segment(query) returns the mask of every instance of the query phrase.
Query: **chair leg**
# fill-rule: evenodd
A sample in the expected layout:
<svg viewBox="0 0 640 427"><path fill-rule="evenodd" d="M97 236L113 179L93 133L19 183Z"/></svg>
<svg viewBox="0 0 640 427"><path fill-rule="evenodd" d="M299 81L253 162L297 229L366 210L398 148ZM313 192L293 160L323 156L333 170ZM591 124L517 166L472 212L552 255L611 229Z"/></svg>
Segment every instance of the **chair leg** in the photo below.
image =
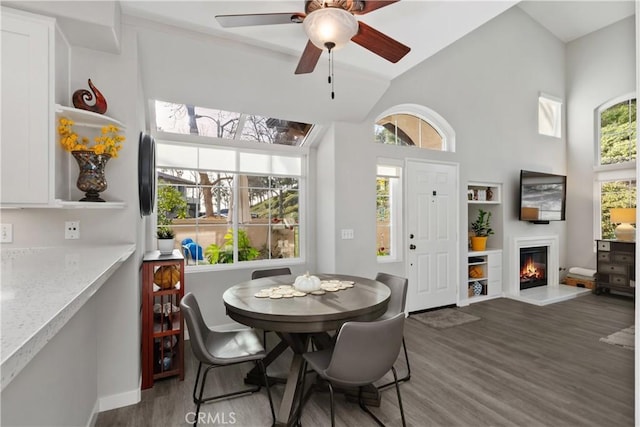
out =
<svg viewBox="0 0 640 427"><path fill-rule="evenodd" d="M330 395L330 399L331 427L335 427L335 418L334 397L334 393L333 388L330 382L328 382L328 384Z"/></svg>
<svg viewBox="0 0 640 427"><path fill-rule="evenodd" d="M198 368L196 376L196 380L194 385L193 394L193 402L196 403L197 403L198 400L196 396L196 392L199 380L201 370L202 366L202 362L200 362L198 366Z"/></svg>
<svg viewBox="0 0 640 427"><path fill-rule="evenodd" d="M210 366L204 371L201 386L198 399L197 398L196 415L196 419L194 425L195 426L197 426L201 404L202 404L203 400L202 398L207 376L209 372L213 367L214 366ZM199 373L200 371L200 366L198 372Z"/></svg>
<svg viewBox="0 0 640 427"><path fill-rule="evenodd" d="M396 390L398 399L399 407L401 414L402 423L403 427L406 427L406 422L403 407L402 400L400 392L400 388L398 382L397 374L394 366L393 368L393 365L391 369L394 377Z"/></svg>
<svg viewBox="0 0 640 427"><path fill-rule="evenodd" d="M273 423L274 426L276 421L275 415L275 412L273 402L266 371L266 368L262 360L257 360L255 365L259 366L260 370L262 371L268 396Z"/></svg>
<svg viewBox="0 0 640 427"><path fill-rule="evenodd" d="M251 394L260 390L261 386L259 385L241 390L214 396L204 398L202 397L205 384L206 377L210 370L217 368L234 365L247 362L239 362L228 365L211 365L206 368L202 378L202 382L200 390L199 397L195 395L198 382L198 378L196 378L196 383L194 387L194 401L199 407L201 403L206 403L211 401L220 400L233 397L249 394ZM198 377L201 370L202 363L200 363L198 371Z"/></svg>
<svg viewBox="0 0 640 427"><path fill-rule="evenodd" d="M402 342L402 346L405 358L407 369L407 374L403 377L398 379L398 382L402 382L409 381L411 376L411 370L409 361L408 354L404 337L403 336ZM378 391L386 388L394 384L394 380L389 382L381 385L377 387Z"/></svg>
<svg viewBox="0 0 640 427"><path fill-rule="evenodd" d="M374 414L372 413L364 403L362 399L362 394L363 386L359 387L358 400L359 405L361 409L369 415L379 426L384 427L385 427L384 423Z"/></svg>

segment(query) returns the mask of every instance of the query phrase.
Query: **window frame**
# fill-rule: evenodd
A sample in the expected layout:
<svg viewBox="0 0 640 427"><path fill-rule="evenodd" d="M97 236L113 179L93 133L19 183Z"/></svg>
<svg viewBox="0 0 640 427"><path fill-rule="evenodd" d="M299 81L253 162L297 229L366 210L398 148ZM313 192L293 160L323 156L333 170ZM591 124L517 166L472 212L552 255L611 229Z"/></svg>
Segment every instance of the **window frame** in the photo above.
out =
<svg viewBox="0 0 640 427"><path fill-rule="evenodd" d="M622 102L634 99L636 100L636 107L637 105L637 97L635 92L630 92L614 98L602 104L595 109L594 114L595 115L594 120L595 125L594 128L594 168L595 172L619 169L636 169L637 159L626 162L603 165L601 163L601 117L602 113L611 107ZM636 117L636 127L637 125L637 115Z"/></svg>
<svg viewBox="0 0 640 427"><path fill-rule="evenodd" d="M233 228L234 242L234 263L228 264L211 264L185 265L185 272L197 272L251 269L282 266L301 265L306 263L307 255L308 216L307 210L309 158L309 146L292 146L273 144L265 144L261 142L228 140L226 139L196 135L168 133L151 129L150 133L156 141L156 151L162 145L188 146L198 148L208 148L223 149L233 151L237 163L241 153L273 155L281 155L300 158L301 166L300 176L296 177L299 183L298 193L298 252L299 256L290 258L264 259L237 262L237 255L238 229L243 227L236 221L228 225ZM157 229L157 197L154 212L150 218L151 231L154 236ZM221 171L221 173L242 174L242 171ZM233 187L234 195L237 190L237 185L234 181ZM269 176L286 176L268 173ZM156 171L162 167L156 166ZM181 167L172 167L176 169L181 169ZM238 200L237 193L234 200ZM154 177L157 181L157 172ZM193 170L201 169L185 168Z"/></svg>
<svg viewBox="0 0 640 427"><path fill-rule="evenodd" d="M602 112L615 105L625 101L636 100L637 107L637 96L635 92L630 92L614 98L597 107L594 111L594 164L593 168L594 172L593 195L593 235L595 240L602 238L602 206L601 187L603 183L617 181L636 181L636 192L638 183L636 168L637 160L630 161L605 165L601 165L601 118ZM636 127L638 121L636 112Z"/></svg>
<svg viewBox="0 0 640 427"><path fill-rule="evenodd" d="M443 117L433 110L427 107L416 104L400 104L384 111L375 118L374 122L374 126L383 118L391 115L402 114L410 115L419 118L427 123L439 133L442 139L443 150L432 150L430 151L449 152L454 153L456 150L456 138L454 129Z"/></svg>

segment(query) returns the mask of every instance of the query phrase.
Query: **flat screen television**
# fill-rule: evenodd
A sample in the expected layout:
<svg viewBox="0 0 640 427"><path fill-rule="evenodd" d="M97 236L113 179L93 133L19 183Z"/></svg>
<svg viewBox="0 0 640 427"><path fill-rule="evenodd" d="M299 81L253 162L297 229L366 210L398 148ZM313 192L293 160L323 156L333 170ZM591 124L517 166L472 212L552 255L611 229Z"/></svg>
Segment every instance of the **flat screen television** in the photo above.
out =
<svg viewBox="0 0 640 427"><path fill-rule="evenodd" d="M531 171L521 170L520 179L520 194L519 217L520 221L527 221L535 223L549 223L549 221L565 221L566 193L566 176Z"/></svg>

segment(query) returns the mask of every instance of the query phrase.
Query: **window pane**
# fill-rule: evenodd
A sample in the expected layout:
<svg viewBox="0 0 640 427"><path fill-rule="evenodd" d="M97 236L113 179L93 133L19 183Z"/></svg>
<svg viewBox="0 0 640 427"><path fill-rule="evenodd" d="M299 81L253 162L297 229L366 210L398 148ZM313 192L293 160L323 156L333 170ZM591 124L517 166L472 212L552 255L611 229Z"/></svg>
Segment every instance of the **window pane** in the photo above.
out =
<svg viewBox="0 0 640 427"><path fill-rule="evenodd" d="M222 171L235 171L236 167L235 162L236 154L234 151L221 149L207 148L198 148L199 156L199 169Z"/></svg>
<svg viewBox="0 0 640 427"><path fill-rule="evenodd" d="M255 173L261 173L263 174L270 173L271 169L271 162L270 155L266 154L250 153L245 152L241 153L240 152L239 169L240 172Z"/></svg>
<svg viewBox="0 0 640 427"><path fill-rule="evenodd" d="M377 243L377 256L389 256L391 252L391 191L390 178L377 177L377 216L376 221Z"/></svg>
<svg viewBox="0 0 640 427"><path fill-rule="evenodd" d="M241 136L242 140L261 142L273 144L277 144L299 146L303 143L312 126L309 124L259 116L255 115L247 115L244 124Z"/></svg>
<svg viewBox="0 0 640 427"><path fill-rule="evenodd" d="M157 167L176 168L185 168L196 169L198 166L198 148L191 146L183 146L168 144L158 143L156 148L156 163Z"/></svg>
<svg viewBox="0 0 640 427"><path fill-rule="evenodd" d="M198 135L224 139L233 139L294 146L302 146L314 125L305 123L233 112L190 105L155 100L155 118L156 130L170 133ZM242 132L238 136L238 126L242 126Z"/></svg>
<svg viewBox="0 0 640 427"><path fill-rule="evenodd" d="M631 99L617 104L601 112L600 119L600 164L604 165L622 163L632 161L636 159L636 152L637 130L635 123L636 121L636 99Z"/></svg>
<svg viewBox="0 0 640 427"><path fill-rule="evenodd" d="M272 168L271 173L278 175L285 175L300 176L302 173L302 159L298 157L272 156Z"/></svg>
<svg viewBox="0 0 640 427"><path fill-rule="evenodd" d="M199 135L229 139L233 139L235 136L240 117L240 113L231 112L220 110L203 108L195 106L193 109Z"/></svg>
<svg viewBox="0 0 640 427"><path fill-rule="evenodd" d="M393 114L385 117L379 120L375 125L374 129L376 141L381 143L394 145L411 146L442 151L444 148L442 137L434 127L424 120L416 116L408 114Z"/></svg>
<svg viewBox="0 0 640 427"><path fill-rule="evenodd" d="M614 231L617 224L612 224L610 218L610 209L615 208L636 207L636 180L628 180L626 181L615 181L603 182L601 185L601 235L603 239L615 239Z"/></svg>
<svg viewBox="0 0 640 427"><path fill-rule="evenodd" d="M561 136L561 128L562 124L561 120L562 102L544 95L540 95L538 99L539 103L538 108L538 126L540 134L560 138Z"/></svg>

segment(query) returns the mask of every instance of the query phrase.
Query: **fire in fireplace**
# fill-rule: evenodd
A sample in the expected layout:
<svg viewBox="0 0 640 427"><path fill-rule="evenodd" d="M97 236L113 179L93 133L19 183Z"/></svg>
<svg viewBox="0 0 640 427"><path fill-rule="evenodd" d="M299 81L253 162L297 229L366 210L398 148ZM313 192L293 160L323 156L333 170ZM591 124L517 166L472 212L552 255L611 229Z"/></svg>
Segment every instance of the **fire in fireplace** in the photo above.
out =
<svg viewBox="0 0 640 427"><path fill-rule="evenodd" d="M546 245L541 247L520 248L520 290L547 285L547 276L546 272L547 266L547 249Z"/></svg>

